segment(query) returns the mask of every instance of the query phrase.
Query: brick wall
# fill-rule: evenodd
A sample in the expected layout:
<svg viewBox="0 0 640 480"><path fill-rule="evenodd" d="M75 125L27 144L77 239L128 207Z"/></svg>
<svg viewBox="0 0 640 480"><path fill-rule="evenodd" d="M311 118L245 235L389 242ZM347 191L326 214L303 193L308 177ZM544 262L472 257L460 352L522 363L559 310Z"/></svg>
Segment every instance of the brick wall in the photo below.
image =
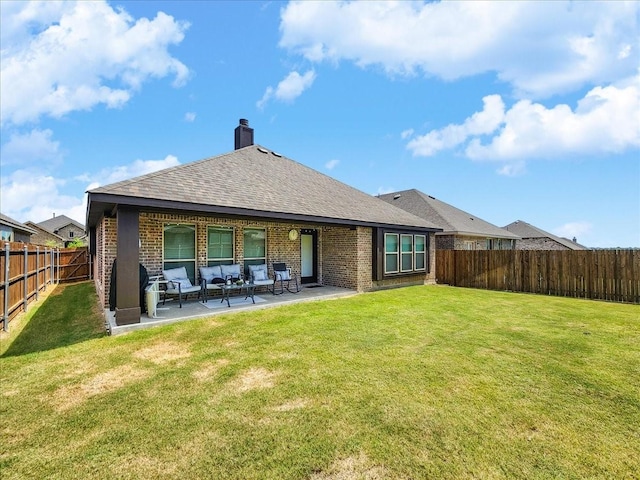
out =
<svg viewBox="0 0 640 480"><path fill-rule="evenodd" d="M235 249L234 258L236 263L244 264L244 228L264 228L266 232L266 260L271 276L273 262L285 262L297 276L301 271L301 250L300 237L295 241L290 240L288 234L290 229L313 229L317 231L318 247L318 283L362 291L391 286L419 283L435 283L435 234L430 234L429 249L430 273L405 276L374 283L372 279L372 229L367 227L355 228L309 224L295 224L283 222L247 219L233 219L216 217L141 212L139 218L140 260L150 276L161 274L163 255L163 225L179 223L196 226L196 269L207 264L207 227L212 226L225 226L234 228ZM117 253L117 219L103 218L96 231L95 284L102 305L108 309L108 295L112 265Z"/></svg>
<svg viewBox="0 0 640 480"><path fill-rule="evenodd" d="M557 242L552 239L542 237L544 238L524 238L516 242L516 250L569 250L569 248Z"/></svg>

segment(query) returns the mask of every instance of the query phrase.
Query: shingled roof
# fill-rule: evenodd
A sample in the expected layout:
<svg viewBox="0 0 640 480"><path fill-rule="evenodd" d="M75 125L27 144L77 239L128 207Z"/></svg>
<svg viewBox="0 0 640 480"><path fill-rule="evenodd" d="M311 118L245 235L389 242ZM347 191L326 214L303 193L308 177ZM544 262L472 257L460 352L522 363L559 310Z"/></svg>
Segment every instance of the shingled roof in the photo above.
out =
<svg viewBox="0 0 640 480"><path fill-rule="evenodd" d="M83 230L86 228L82 224L64 215L58 215L51 218L41 222L38 222L37 225L46 230L50 232L55 233L62 228L68 226L66 225L72 224L78 228Z"/></svg>
<svg viewBox="0 0 640 480"><path fill-rule="evenodd" d="M104 212L108 214L115 205L131 205L141 208L170 209L204 213L358 225L400 226L420 229L439 230L435 224L402 210L260 145L250 145L225 154L181 165L94 189L88 192L87 226L94 226Z"/></svg>
<svg viewBox="0 0 640 480"><path fill-rule="evenodd" d="M454 234L479 236L497 238L518 239L518 236L473 215L415 189L401 191L380 195L381 199L422 218L443 229L442 235L449 235Z"/></svg>
<svg viewBox="0 0 640 480"><path fill-rule="evenodd" d="M505 230L517 234L523 239L530 238L547 238L559 243L571 250L588 250L588 248L582 245L565 238L554 235L530 224L521 220L517 220L502 228Z"/></svg>
<svg viewBox="0 0 640 480"><path fill-rule="evenodd" d="M15 230L31 235L37 233L34 229L4 214L0 213L0 224L2 224L11 227Z"/></svg>

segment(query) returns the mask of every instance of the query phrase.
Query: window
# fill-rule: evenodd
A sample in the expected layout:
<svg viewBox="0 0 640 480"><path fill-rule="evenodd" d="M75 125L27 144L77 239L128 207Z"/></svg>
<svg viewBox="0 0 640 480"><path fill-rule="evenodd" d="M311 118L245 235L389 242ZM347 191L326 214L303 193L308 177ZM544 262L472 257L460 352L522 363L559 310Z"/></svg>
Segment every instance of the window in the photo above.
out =
<svg viewBox="0 0 640 480"><path fill-rule="evenodd" d="M384 238L384 274L408 273L426 270L427 258L427 239L425 235L400 234L392 233L385 233Z"/></svg>
<svg viewBox="0 0 640 480"><path fill-rule="evenodd" d="M475 242L473 241L464 241L464 250L475 250Z"/></svg>
<svg viewBox="0 0 640 480"><path fill-rule="evenodd" d="M0 229L0 240L5 241L9 241L9 242L13 241L13 230Z"/></svg>
<svg viewBox="0 0 640 480"><path fill-rule="evenodd" d="M409 272L413 270L413 236L404 234L401 237L401 272Z"/></svg>
<svg viewBox="0 0 640 480"><path fill-rule="evenodd" d="M414 235L414 269L418 271L426 269L426 237L423 235Z"/></svg>
<svg viewBox="0 0 640 480"><path fill-rule="evenodd" d="M196 228L192 225L168 224L164 226L163 239L163 269L175 268L184 266L191 281L195 283L196 247Z"/></svg>
<svg viewBox="0 0 640 480"><path fill-rule="evenodd" d="M385 236L385 264L384 269L385 273L396 273L399 271L398 266L398 258L399 234L386 233Z"/></svg>
<svg viewBox="0 0 640 480"><path fill-rule="evenodd" d="M73 231L69 231L69 238L74 238L74 233Z"/></svg>
<svg viewBox="0 0 640 480"><path fill-rule="evenodd" d="M246 269L249 265L266 264L266 233L265 229L257 228L244 228L244 263Z"/></svg>
<svg viewBox="0 0 640 480"><path fill-rule="evenodd" d="M207 234L207 265L210 266L225 264L232 264L234 260L234 232L232 228L224 227L209 227Z"/></svg>

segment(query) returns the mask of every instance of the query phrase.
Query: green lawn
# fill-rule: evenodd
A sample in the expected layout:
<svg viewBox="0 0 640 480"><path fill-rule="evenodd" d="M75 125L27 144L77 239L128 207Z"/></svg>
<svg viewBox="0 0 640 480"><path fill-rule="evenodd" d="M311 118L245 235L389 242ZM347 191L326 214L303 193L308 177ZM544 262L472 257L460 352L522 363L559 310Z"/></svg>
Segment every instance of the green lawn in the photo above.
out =
<svg viewBox="0 0 640 480"><path fill-rule="evenodd" d="M332 300L213 317L112 337L100 336L95 330L100 321L90 283L65 287L47 300L11 344L5 340L0 361L1 397L0 473L3 479L174 478L257 479L448 479L489 478L640 479L640 306L436 286L411 287ZM57 330L73 329L71 336L45 330L48 316L38 317L49 301L73 296L75 308L65 312L69 324L57 320ZM38 320L48 339L39 338L33 323ZM86 328L78 328L79 318L86 319Z"/></svg>

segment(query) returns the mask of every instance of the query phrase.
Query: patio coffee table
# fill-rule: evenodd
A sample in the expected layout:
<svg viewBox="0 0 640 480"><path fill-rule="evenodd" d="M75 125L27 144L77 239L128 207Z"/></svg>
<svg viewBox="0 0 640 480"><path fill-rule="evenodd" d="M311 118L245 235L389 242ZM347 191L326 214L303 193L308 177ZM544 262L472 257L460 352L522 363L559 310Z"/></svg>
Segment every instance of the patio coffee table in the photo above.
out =
<svg viewBox="0 0 640 480"><path fill-rule="evenodd" d="M245 290L245 300L250 296L254 305L255 303L254 294L256 285L252 283L247 283L240 285L233 283L230 285L225 284L220 286L222 291L222 298L221 302L227 301L228 307L230 307L229 295L233 291L239 291L240 295Z"/></svg>

